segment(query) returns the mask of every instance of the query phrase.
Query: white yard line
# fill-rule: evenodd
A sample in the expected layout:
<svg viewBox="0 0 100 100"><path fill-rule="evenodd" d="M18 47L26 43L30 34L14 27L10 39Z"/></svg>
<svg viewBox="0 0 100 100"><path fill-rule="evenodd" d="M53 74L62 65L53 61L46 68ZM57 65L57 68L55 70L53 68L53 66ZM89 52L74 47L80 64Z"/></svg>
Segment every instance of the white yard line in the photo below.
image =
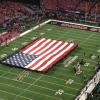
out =
<svg viewBox="0 0 100 100"><path fill-rule="evenodd" d="M8 94L18 96L16 94L12 93L2 90L0 90L0 91L5 93ZM33 99L22 96L19 97L21 97L29 100L33 100Z"/></svg>
<svg viewBox="0 0 100 100"><path fill-rule="evenodd" d="M87 46L90 48L85 48L85 49L93 51L93 49L89 47L91 47L93 45L91 44L98 45L94 42L90 44L92 45L89 45L90 43L88 42L87 41ZM77 40L81 42L83 41L76 39L76 36L74 40ZM85 46L86 44L81 44ZM83 38L78 38L81 39ZM93 39L92 38L92 40L93 40Z"/></svg>
<svg viewBox="0 0 100 100"><path fill-rule="evenodd" d="M94 37L92 36L96 34L92 34L90 35L85 39L84 40L84 41L79 44L85 44L83 43L87 42L87 40L88 40L92 37Z"/></svg>
<svg viewBox="0 0 100 100"><path fill-rule="evenodd" d="M74 36L72 35L74 33L76 36L75 37L77 36L77 37L82 37L82 34L84 34L83 32L82 33L81 32L77 34L77 33L75 33L72 31L65 34L63 34L63 37L65 37L66 35ZM59 30L56 30L59 31L56 33L61 34L61 31L62 33L65 33L63 30L60 30L60 31ZM92 34L96 35L96 33L93 32ZM86 36L87 37L87 34L84 35L84 38ZM97 39L97 38L93 37L94 39ZM98 34L100 36L100 34ZM90 40L92 40L91 38ZM96 41L96 40L93 40ZM58 32L59 32L59 33ZM72 34L71 33L72 33ZM70 34L71 34L71 35Z"/></svg>
<svg viewBox="0 0 100 100"><path fill-rule="evenodd" d="M53 76L45 75L45 76L57 79L65 81L65 79L58 78ZM12 72L8 72L1 70L0 71L8 73L13 74L15 75L16 74ZM75 84L84 85L82 83L74 82ZM30 77L27 78L33 79L37 79L35 78L30 76ZM45 80L41 80L39 81L43 81Z"/></svg>
<svg viewBox="0 0 100 100"><path fill-rule="evenodd" d="M5 84L11 87L10 87L19 88L19 89L25 90L25 91L29 91L34 93L41 94L41 95L45 95L35 91L26 90L27 89L19 88L19 87L16 87L11 85ZM42 86L38 86L38 87L41 87L45 89L51 90L52 92L56 92L58 90L50 89L50 88L42 87ZM27 82L22 82L22 81L19 82L24 83L29 85L32 85L33 84L27 83ZM71 96L75 96L76 95L70 94L70 93L64 93L64 94L71 95ZM2 78L9 79L10 80L9 78L2 77ZM0 83L0 84L5 85L4 83ZM33 86L37 86L37 85L33 85ZM13 80L14 82L15 80ZM11 80L12 80L12 79Z"/></svg>
<svg viewBox="0 0 100 100"><path fill-rule="evenodd" d="M70 38L72 38L74 37L79 40L79 39L82 39L81 35L78 34L76 34L76 36L74 36L71 34L72 32L70 32L71 36ZM90 40L97 41L96 39L98 38L92 37L95 38L95 39L92 39L90 38ZM67 34L63 34L62 37L66 37L67 34L69 34L67 33ZM63 31L59 31L59 34L61 34L61 32L63 33ZM57 36L57 34L53 34L54 36ZM80 34L83 34L83 33L80 33ZM94 33L94 36L96 33ZM78 37L77 35L79 35ZM85 35L87 37L87 35ZM57 31L58 34L58 31ZM98 41L100 41L98 40ZM81 38L80 37L81 37Z"/></svg>
<svg viewBox="0 0 100 100"><path fill-rule="evenodd" d="M58 100L62 100L61 99L51 96L50 96L46 94L42 94L38 92L29 90L26 90L28 92L34 93L45 96L52 98L54 98ZM4 85L14 88L25 90L26 89L21 88L10 85L2 83L0 83L2 85ZM23 97L20 95L15 95L18 97ZM32 100L34 100L33 98ZM26 96L26 98L27 98L27 97Z"/></svg>
<svg viewBox="0 0 100 100"><path fill-rule="evenodd" d="M63 67L59 70L66 70L67 72L67 69L64 67ZM89 72L90 71L94 71L93 70L88 67ZM73 65L69 65L72 67L73 67ZM69 72L70 70L68 68ZM90 66L90 65L89 64L89 66Z"/></svg>
<svg viewBox="0 0 100 100"><path fill-rule="evenodd" d="M59 80L66 81L65 79L60 78L53 76L45 75L48 77L54 78ZM75 83L80 85L84 85L82 83L74 82Z"/></svg>
<svg viewBox="0 0 100 100"><path fill-rule="evenodd" d="M10 70L6 73L6 71L4 74L0 75L0 77L1 77L7 74L8 73L10 73L12 69L13 68L9 69ZM3 70L2 72L4 72Z"/></svg>
<svg viewBox="0 0 100 100"><path fill-rule="evenodd" d="M60 69L60 70L71 71L69 70L68 70L64 68ZM93 70L89 69L88 70L88 71L92 71L93 73ZM91 76L91 74L87 73L87 75Z"/></svg>
<svg viewBox="0 0 100 100"><path fill-rule="evenodd" d="M26 88L25 88L23 92L21 92L18 96L20 96L25 92L33 85L36 85L34 84L44 76L42 75L38 78L31 84ZM17 98L17 95L16 97L12 100L16 100ZM34 100L34 99L33 98L33 100Z"/></svg>
<svg viewBox="0 0 100 100"><path fill-rule="evenodd" d="M53 83L53 82L47 82L47 81L41 80L39 79L39 81L45 82L45 83L54 84L54 85L62 86L66 88L73 89L73 90L76 90L76 91L79 90L79 89L76 88L68 87L69 86L61 85L61 84ZM36 81L35 82L37 82L37 79L36 78L33 78L33 79L36 79ZM28 77L28 78L32 79L31 77ZM39 85L36 85L36 86L39 86ZM26 84L27 82L25 82ZM41 76L40 76L42 78ZM1 76L0 76L1 77ZM9 79L9 78L8 78ZM12 79L13 80L13 79ZM29 84L29 83L28 84ZM32 85L32 84L31 84ZM34 85L35 85L35 84Z"/></svg>
<svg viewBox="0 0 100 100"><path fill-rule="evenodd" d="M79 35L78 33L76 36L73 36L72 34L70 38L76 37L74 39L80 41L79 39L82 39L81 35L80 36L77 36L77 35ZM95 42L100 40L96 40L97 38L93 39L90 38L90 40L94 41ZM62 37L66 37L66 35L63 34ZM57 34L53 34L54 36L57 36ZM59 31L59 33L63 32L63 31ZM92 33L91 35L94 34L95 35L95 33ZM81 34L81 33L80 33ZM87 36L87 35L86 35ZM81 38L80 37L81 37ZM94 38L94 37L93 37Z"/></svg>

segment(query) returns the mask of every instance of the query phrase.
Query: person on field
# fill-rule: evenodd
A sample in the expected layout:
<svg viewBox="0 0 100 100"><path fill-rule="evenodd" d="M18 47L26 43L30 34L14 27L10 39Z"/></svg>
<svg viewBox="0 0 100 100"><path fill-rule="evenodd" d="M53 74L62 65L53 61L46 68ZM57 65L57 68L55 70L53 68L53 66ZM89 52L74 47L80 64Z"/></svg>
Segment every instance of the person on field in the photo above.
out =
<svg viewBox="0 0 100 100"><path fill-rule="evenodd" d="M76 74L80 74L82 72L81 69L81 65L78 63L77 63L74 68Z"/></svg>

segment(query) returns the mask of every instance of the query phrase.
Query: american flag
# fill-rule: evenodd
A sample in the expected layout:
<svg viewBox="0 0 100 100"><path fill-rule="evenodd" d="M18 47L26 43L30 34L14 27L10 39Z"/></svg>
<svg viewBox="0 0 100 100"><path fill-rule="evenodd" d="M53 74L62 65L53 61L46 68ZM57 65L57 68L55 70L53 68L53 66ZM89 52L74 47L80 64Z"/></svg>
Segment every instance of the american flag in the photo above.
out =
<svg viewBox="0 0 100 100"><path fill-rule="evenodd" d="M77 45L76 43L72 42L69 43L64 41L58 40L49 39L45 38L40 38L31 43L27 46L14 54L2 61L2 63L14 66L21 67L31 70L42 71L40 72L45 72L49 69L56 63L66 55L72 51Z"/></svg>

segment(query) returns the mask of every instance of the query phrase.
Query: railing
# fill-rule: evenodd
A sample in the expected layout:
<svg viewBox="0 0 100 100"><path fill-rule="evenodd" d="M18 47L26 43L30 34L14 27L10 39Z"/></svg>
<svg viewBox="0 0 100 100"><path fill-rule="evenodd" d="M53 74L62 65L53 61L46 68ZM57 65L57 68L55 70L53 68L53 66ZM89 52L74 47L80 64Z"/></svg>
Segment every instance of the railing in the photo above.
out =
<svg viewBox="0 0 100 100"><path fill-rule="evenodd" d="M61 25L67 27L80 29L85 30L89 30L95 32L100 32L100 27L93 26L89 25L80 24L76 23L68 22L57 20L51 20L51 22L61 23Z"/></svg>
<svg viewBox="0 0 100 100"><path fill-rule="evenodd" d="M100 71L98 71L94 76L87 84L82 90L79 96L77 96L75 100L86 100L88 95L90 94L100 81Z"/></svg>

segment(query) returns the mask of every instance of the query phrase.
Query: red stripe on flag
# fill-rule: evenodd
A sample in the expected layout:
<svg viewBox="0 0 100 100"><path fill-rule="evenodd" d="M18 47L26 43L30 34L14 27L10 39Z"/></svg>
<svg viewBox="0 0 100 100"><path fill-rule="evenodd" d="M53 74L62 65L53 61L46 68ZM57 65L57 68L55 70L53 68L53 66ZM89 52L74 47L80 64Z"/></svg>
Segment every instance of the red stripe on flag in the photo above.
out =
<svg viewBox="0 0 100 100"><path fill-rule="evenodd" d="M58 42L59 41L56 42L47 49L41 53L39 54L42 55L49 50L55 46ZM55 50L56 50L56 49L55 48Z"/></svg>
<svg viewBox="0 0 100 100"><path fill-rule="evenodd" d="M47 54L37 61L31 66L28 68L30 69L34 67L36 65L46 57L51 54L60 47L66 42L63 42L52 51ZM46 52L47 52L47 51L46 50ZM44 53L45 53L45 52L44 51Z"/></svg>
<svg viewBox="0 0 100 100"><path fill-rule="evenodd" d="M42 48L44 48L50 44L53 40L51 40L47 43L41 48L35 52L33 53L35 54L42 50L44 49Z"/></svg>
<svg viewBox="0 0 100 100"><path fill-rule="evenodd" d="M67 55L76 47L77 47L77 44L73 44L75 45L69 49L71 50L69 50L62 55L63 56L58 57L55 61L50 64L44 69L43 68L42 72L45 72L49 69L55 64L63 57Z"/></svg>
<svg viewBox="0 0 100 100"><path fill-rule="evenodd" d="M22 52L23 52L33 45L38 41L42 39L41 38L39 39L38 39L33 42L24 48L19 51Z"/></svg>
<svg viewBox="0 0 100 100"><path fill-rule="evenodd" d="M35 55L39 55L39 57L34 60L26 66L24 67L31 70L35 70L45 72L50 68L58 61L70 52L78 45L74 43L68 43L64 41L56 40L47 39L43 38L39 38L41 39L38 39L32 43L28 46L27 45L24 49L20 50L22 52L26 54L33 55L33 54Z"/></svg>
<svg viewBox="0 0 100 100"><path fill-rule="evenodd" d="M42 45L43 43L47 41L48 40L44 40L36 46L32 48L32 49L27 52L27 54L29 54L38 47Z"/></svg>
<svg viewBox="0 0 100 100"><path fill-rule="evenodd" d="M37 70L43 66L50 60L52 59L61 52L71 44L67 44L67 45L62 48L62 49L58 51L49 58L47 59L37 68L35 69ZM41 58L44 59L46 57ZM42 60L41 59L41 61L42 61Z"/></svg>

